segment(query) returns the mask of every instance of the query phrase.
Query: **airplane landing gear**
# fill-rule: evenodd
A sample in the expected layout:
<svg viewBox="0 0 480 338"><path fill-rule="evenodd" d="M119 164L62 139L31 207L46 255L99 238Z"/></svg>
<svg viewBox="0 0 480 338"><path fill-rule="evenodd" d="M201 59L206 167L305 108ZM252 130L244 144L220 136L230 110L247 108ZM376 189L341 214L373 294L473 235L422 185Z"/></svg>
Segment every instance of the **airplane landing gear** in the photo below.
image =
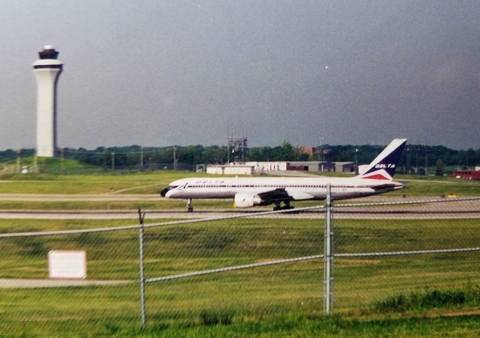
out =
<svg viewBox="0 0 480 338"><path fill-rule="evenodd" d="M187 212L193 212L194 208L193 210L192 202L192 199L188 199L187 202Z"/></svg>
<svg viewBox="0 0 480 338"><path fill-rule="evenodd" d="M285 205L283 206L281 206L280 202L275 203L275 208L274 206L273 211L283 210L294 209L294 207L292 206L290 206L290 201L284 201Z"/></svg>

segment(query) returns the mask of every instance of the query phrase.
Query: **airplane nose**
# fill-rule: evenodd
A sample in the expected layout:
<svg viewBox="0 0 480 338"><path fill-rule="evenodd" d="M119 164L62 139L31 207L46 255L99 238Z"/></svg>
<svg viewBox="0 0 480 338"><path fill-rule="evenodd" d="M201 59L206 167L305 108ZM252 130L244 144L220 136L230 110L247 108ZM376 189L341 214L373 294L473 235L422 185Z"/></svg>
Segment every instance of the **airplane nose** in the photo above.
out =
<svg viewBox="0 0 480 338"><path fill-rule="evenodd" d="M160 195L163 197L165 197L166 194L169 190L168 186L167 188L166 188L162 190L161 189Z"/></svg>

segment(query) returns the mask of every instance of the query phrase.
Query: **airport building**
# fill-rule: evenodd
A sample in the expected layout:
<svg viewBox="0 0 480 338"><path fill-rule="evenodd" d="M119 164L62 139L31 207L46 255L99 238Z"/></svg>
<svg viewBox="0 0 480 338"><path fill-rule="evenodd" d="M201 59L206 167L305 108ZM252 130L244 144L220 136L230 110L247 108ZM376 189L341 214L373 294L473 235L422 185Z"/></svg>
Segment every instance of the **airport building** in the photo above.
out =
<svg viewBox="0 0 480 338"><path fill-rule="evenodd" d="M475 169L477 170L457 170L453 171L453 177L461 179L472 180L480 180L480 167L478 171L477 168L476 167Z"/></svg>
<svg viewBox="0 0 480 338"><path fill-rule="evenodd" d="M208 165L206 169L206 173L213 174L238 175L249 175L280 171L294 171L325 172L354 172L355 165L354 162L329 162L307 161L277 161L275 162L248 162L240 164L234 163L223 165Z"/></svg>

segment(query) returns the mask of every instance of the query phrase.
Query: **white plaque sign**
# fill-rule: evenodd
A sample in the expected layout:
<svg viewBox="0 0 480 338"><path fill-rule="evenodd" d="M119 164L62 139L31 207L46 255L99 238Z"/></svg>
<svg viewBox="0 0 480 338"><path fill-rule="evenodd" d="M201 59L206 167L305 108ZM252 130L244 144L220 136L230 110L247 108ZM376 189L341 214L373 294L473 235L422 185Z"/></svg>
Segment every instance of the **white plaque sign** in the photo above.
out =
<svg viewBox="0 0 480 338"><path fill-rule="evenodd" d="M49 271L49 277L52 279L86 279L86 251L71 251L53 250L48 253Z"/></svg>

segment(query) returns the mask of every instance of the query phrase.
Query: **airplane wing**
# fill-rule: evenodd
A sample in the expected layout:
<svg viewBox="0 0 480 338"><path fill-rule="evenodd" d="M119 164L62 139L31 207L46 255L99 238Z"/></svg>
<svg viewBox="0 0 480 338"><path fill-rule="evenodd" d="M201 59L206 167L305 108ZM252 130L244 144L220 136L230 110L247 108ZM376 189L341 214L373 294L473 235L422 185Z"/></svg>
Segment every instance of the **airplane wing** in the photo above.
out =
<svg viewBox="0 0 480 338"><path fill-rule="evenodd" d="M402 185L398 183L393 182L391 183L387 183L379 185L374 185L369 188L376 190L393 189L401 187Z"/></svg>
<svg viewBox="0 0 480 338"><path fill-rule="evenodd" d="M295 192L288 191L284 188L279 188L274 190L265 192L258 194L264 201L274 201L297 200L295 201L304 200L308 200L313 199L313 197L315 197L310 194L301 191Z"/></svg>
<svg viewBox="0 0 480 338"><path fill-rule="evenodd" d="M237 193L234 198L234 202L236 207L252 207L256 205L268 205L273 203L277 204L283 202L291 201L292 199L284 188L275 188L277 189L272 189L256 191L254 192L252 191L244 193Z"/></svg>
<svg viewBox="0 0 480 338"><path fill-rule="evenodd" d="M293 193L289 193L289 195L292 199L296 201L305 200L310 200L314 198L314 196L310 194L303 192L295 192Z"/></svg>
<svg viewBox="0 0 480 338"><path fill-rule="evenodd" d="M291 197L284 188L278 188L276 189L262 192L257 194L263 200L268 201L289 200L293 199Z"/></svg>

